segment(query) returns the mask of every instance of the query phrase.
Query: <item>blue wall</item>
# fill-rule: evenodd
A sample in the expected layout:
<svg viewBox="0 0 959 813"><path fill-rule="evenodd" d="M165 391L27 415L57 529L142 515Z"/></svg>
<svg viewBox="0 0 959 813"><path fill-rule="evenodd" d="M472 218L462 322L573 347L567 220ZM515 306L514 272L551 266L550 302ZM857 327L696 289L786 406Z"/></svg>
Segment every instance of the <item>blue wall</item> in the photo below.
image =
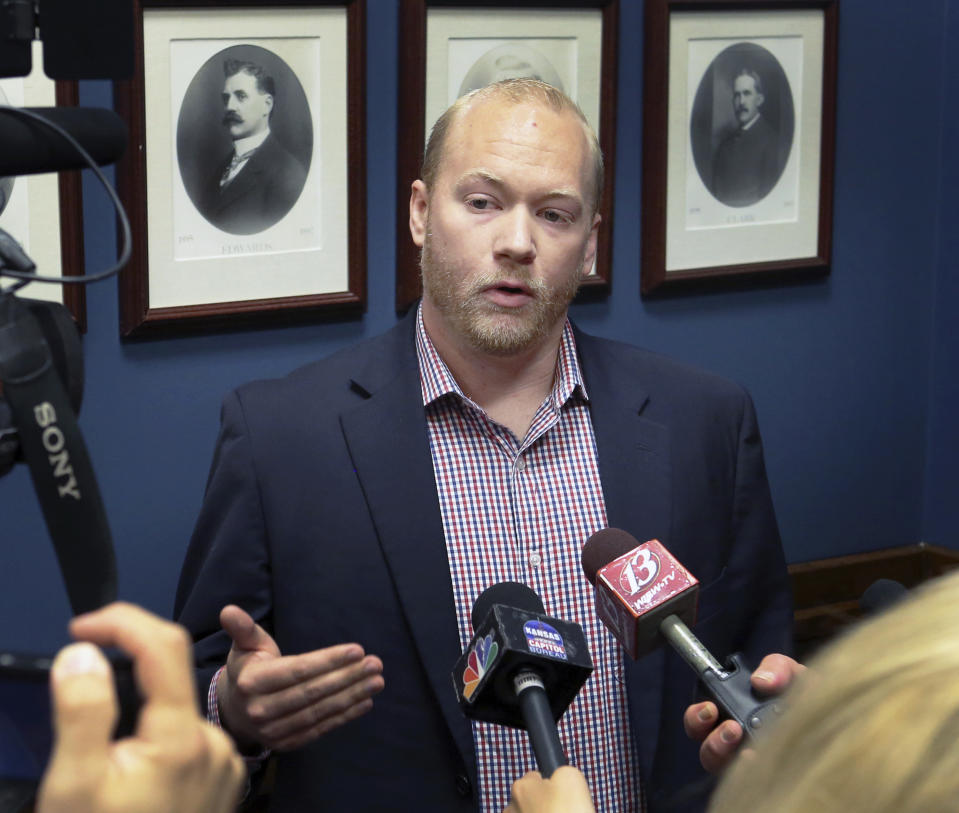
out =
<svg viewBox="0 0 959 813"><path fill-rule="evenodd" d="M793 562L926 540L959 548L957 501L959 439L953 418L959 405L956 375L959 345L951 325L959 308L959 290L953 270L957 242L951 190L959 189L959 163L952 148L959 128L957 0L930 0L920 3L841 0L833 271L829 277L813 282L648 301L639 299L639 244L642 52L641 3L621 0L613 294L608 300L575 305L574 316L586 330L658 349L741 381L754 395L766 444L767 461L788 558ZM275 375L393 325L397 21L396 0L368 0L368 306L365 315L350 321L135 343L120 342L115 280L88 289L87 392L81 422L95 463L117 546L123 596L168 615L178 570L201 499L218 423L219 400L227 390L251 378ZM42 519L25 470L21 467L0 484L2 647L47 650L62 642L69 612ZM113 218L104 196L86 178L84 208L87 268L101 269L114 258ZM110 106L110 89L106 83L84 83L82 104Z"/></svg>
<svg viewBox="0 0 959 813"><path fill-rule="evenodd" d="M959 312L959 212L955 204L955 194L959 187L959 116L956 112L959 89L959 3L949 2L944 27L945 48L942 144L941 178L937 192L940 218L932 308L933 337L930 355L932 368L928 440L928 464L925 490L924 533L929 540L941 540L959 548L959 492L957 472L959 448L959 333L956 329L956 316Z"/></svg>

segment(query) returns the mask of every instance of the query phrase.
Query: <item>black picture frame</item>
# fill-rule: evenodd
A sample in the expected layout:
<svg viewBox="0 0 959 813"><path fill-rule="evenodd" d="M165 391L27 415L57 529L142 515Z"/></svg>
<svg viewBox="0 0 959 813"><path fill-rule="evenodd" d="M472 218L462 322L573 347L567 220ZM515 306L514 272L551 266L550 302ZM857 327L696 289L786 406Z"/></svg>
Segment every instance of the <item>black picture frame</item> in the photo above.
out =
<svg viewBox="0 0 959 813"><path fill-rule="evenodd" d="M130 148L117 169L117 189L131 219L134 244L132 263L119 275L120 333L125 338L154 337L190 331L266 325L347 315L362 311L366 302L366 236L365 213L366 179L365 140L365 1L288 0L281 6L237 0L222 4L213 0L134 0L135 42L135 77L114 84L115 106L130 128ZM344 236L340 251L345 254L345 268L337 270L346 283L340 287L297 295L267 294L241 300L225 292L221 300L159 306L150 301L150 229L162 228L152 214L148 219L148 159L151 139L162 124L152 120L149 133L146 122L144 11L168 9L182 21L182 30L188 35L191 12L209 12L230 21L253 9L267 15L310 9L339 9L345 16L345 70L334 72L345 96L344 112L345 128L341 139L344 149L335 158L345 180L346 202L325 207L324 218L345 218L346 224L336 221ZM283 256L268 257L263 264L271 268L288 260ZM254 43L261 36L257 30L246 36ZM288 36L303 36L292 24ZM167 130L173 130L173 118L170 112ZM168 227L171 243L174 232Z"/></svg>
<svg viewBox="0 0 959 813"><path fill-rule="evenodd" d="M643 161L641 235L641 292L643 296L706 287L828 274L831 260L838 27L838 0L647 0L645 7ZM762 169L755 169L762 149L750 144L747 160L737 163L719 154L722 141L733 141L733 133L724 137L719 128L725 106L733 119L732 88L735 81L729 66L763 79L754 66L770 65L764 101L773 109L771 130L779 139ZM733 174L729 167L736 166L740 178L769 179L732 191L718 173ZM812 127L817 136L800 142L796 134ZM784 91L775 108L770 100L778 87ZM790 71L790 60L799 60L802 70ZM781 54L767 49L774 36Z"/></svg>

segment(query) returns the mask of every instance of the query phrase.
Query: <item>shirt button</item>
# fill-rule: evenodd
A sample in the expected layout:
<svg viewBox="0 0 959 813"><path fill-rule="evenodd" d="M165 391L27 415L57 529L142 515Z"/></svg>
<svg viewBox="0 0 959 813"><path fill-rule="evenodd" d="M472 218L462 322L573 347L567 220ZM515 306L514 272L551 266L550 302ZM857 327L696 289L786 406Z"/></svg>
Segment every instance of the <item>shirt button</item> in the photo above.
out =
<svg viewBox="0 0 959 813"><path fill-rule="evenodd" d="M466 774L458 774L455 778L455 786L458 794L463 797L469 797L472 793L472 788L470 780Z"/></svg>
<svg viewBox="0 0 959 813"><path fill-rule="evenodd" d="M533 551L529 557L529 564L533 567L538 567L542 562L542 558L541 554L537 551Z"/></svg>
<svg viewBox="0 0 959 813"><path fill-rule="evenodd" d="M525 470L527 464L525 457L518 457L515 463L515 467L517 471L521 472Z"/></svg>

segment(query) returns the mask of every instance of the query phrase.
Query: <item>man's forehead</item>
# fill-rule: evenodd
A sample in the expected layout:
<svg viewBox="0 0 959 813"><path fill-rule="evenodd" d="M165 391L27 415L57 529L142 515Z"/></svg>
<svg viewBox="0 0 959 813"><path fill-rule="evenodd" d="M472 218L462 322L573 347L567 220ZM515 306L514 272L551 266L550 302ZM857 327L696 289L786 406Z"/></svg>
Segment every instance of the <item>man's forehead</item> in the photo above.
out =
<svg viewBox="0 0 959 813"><path fill-rule="evenodd" d="M570 111L558 111L537 102L520 102L512 103L494 99L481 102L462 111L452 123L446 141L441 169L452 169L457 174L470 172L476 160L475 168L482 172L487 171L484 156L512 155L515 160L527 150L535 161L538 156L562 155L562 165L568 168L573 164L574 151L579 149L584 167L588 153L588 143L581 121Z"/></svg>
<svg viewBox="0 0 959 813"><path fill-rule="evenodd" d="M736 77L733 88L747 90L755 90L755 81L753 77L744 74Z"/></svg>
<svg viewBox="0 0 959 813"><path fill-rule="evenodd" d="M231 88L239 87L249 89L256 89L256 79L253 75L249 74L244 71L240 71L226 78L225 85Z"/></svg>

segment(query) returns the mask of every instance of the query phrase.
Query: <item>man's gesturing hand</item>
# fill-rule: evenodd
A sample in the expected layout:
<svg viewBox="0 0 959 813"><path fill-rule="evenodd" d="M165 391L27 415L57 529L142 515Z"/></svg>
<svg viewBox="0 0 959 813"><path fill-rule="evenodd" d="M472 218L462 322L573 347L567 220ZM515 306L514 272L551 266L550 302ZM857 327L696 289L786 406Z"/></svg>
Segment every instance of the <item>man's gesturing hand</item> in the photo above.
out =
<svg viewBox="0 0 959 813"><path fill-rule="evenodd" d="M273 638L239 607L230 604L221 611L220 622L233 641L226 666L217 683L217 700L221 722L244 750L266 747L276 750L290 750L304 745L336 727L360 716L372 708L372 697L383 689L382 662L375 656L366 656L359 644L344 644L297 655L283 656Z"/></svg>

